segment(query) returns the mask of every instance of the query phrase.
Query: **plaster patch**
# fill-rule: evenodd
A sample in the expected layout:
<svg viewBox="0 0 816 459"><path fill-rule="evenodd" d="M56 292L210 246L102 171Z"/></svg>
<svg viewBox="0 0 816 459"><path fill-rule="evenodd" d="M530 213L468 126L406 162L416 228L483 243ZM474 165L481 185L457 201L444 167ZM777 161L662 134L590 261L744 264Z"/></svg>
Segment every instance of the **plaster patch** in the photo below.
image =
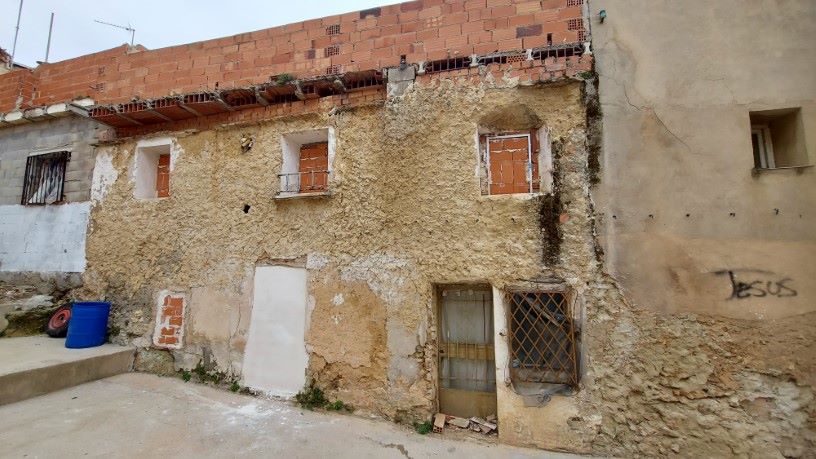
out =
<svg viewBox="0 0 816 459"><path fill-rule="evenodd" d="M95 162L93 173L91 191L91 201L94 206L103 200L107 194L111 186L117 179L119 174L118 170L113 163L113 154L109 148L98 150Z"/></svg>
<svg viewBox="0 0 816 459"><path fill-rule="evenodd" d="M332 299L332 304L336 306L340 306L344 304L345 301L342 293L337 293Z"/></svg>
<svg viewBox="0 0 816 459"><path fill-rule="evenodd" d="M390 305L397 305L404 296L400 292L407 279L403 273L409 265L408 261L386 254L375 254L355 260L348 265L341 268L341 280L345 282L354 282L361 281L366 283L370 289Z"/></svg>
<svg viewBox="0 0 816 459"><path fill-rule="evenodd" d="M307 255L306 268L310 270L319 270L325 267L329 262L329 257L323 254L316 253Z"/></svg>

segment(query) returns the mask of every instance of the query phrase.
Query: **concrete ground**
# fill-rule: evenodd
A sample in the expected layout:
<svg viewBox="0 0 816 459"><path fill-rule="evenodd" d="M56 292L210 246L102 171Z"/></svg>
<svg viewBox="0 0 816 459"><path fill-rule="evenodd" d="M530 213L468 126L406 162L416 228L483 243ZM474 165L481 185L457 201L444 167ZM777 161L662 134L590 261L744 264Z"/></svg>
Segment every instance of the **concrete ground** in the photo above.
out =
<svg viewBox="0 0 816 459"><path fill-rule="evenodd" d="M91 381L127 372L131 368L134 356L134 348L107 344L97 347L82 349L66 349L64 338L51 338L44 336L36 336L0 339L0 405L11 403Z"/></svg>
<svg viewBox="0 0 816 459"><path fill-rule="evenodd" d="M236 394L172 378L136 373L128 373L0 407L0 457L214 457L359 458L363 457L420 458L436 456L478 458L569 458L574 456L493 444L473 440L457 441L434 434L422 436L403 426L346 415L304 410L284 402Z"/></svg>

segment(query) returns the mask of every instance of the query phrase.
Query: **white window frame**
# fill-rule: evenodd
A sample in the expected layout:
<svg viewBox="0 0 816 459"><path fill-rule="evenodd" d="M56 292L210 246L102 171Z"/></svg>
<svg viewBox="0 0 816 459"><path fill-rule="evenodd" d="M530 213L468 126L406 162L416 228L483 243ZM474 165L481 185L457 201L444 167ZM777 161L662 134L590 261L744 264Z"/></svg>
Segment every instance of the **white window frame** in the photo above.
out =
<svg viewBox="0 0 816 459"><path fill-rule="evenodd" d="M302 197L325 196L330 194L332 179L334 175L333 164L335 153L335 132L333 127L321 127L312 129L287 133L281 135L282 160L280 172L278 178L280 183L276 198L281 199L296 197ZM300 171L300 150L303 145L316 142L328 142L328 150L327 190L323 192L309 193L301 193L291 189L299 189L300 180L298 175Z"/></svg>
<svg viewBox="0 0 816 459"><path fill-rule="evenodd" d="M775 164L773 147L770 129L767 125L753 125L751 131L751 136L752 150L753 148L753 136L757 134L760 163L760 169L775 169Z"/></svg>

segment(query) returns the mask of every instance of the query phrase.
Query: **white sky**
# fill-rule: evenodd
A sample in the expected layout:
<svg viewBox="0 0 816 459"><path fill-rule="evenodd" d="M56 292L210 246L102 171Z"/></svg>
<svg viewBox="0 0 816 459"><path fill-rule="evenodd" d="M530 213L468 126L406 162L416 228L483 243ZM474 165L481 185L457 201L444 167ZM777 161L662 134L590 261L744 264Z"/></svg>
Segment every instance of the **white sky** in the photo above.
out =
<svg viewBox="0 0 816 459"><path fill-rule="evenodd" d="M130 41L130 32L95 23L95 19L125 26L129 24L136 29L135 42L151 49L231 35L295 22L395 3L395 0L296 0L290 1L272 0L29 0L24 0L15 61L33 67L38 60L44 60L51 12L55 12L55 17L49 61L54 62L114 47ZM0 46L11 53L19 4L19 0L0 0Z"/></svg>

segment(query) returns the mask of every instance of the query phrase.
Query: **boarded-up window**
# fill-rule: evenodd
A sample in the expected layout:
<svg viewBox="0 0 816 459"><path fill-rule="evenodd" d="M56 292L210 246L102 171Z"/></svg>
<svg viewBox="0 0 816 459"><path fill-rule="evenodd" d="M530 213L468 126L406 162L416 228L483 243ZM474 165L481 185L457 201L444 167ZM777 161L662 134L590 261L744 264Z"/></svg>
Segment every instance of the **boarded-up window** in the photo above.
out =
<svg viewBox="0 0 816 459"><path fill-rule="evenodd" d="M579 380L577 340L577 332L571 304L566 294L554 292L510 292L507 297L510 307L511 359L511 378L517 382L567 384L576 388Z"/></svg>
<svg viewBox="0 0 816 459"><path fill-rule="evenodd" d="M52 204L63 200L65 175L67 163L70 158L70 152L64 151L31 156L27 158L21 205L36 204Z"/></svg>
<svg viewBox="0 0 816 459"><path fill-rule="evenodd" d="M158 162L156 180L156 185L157 197L161 198L164 197L169 197L170 193L170 154L160 154L158 158Z"/></svg>
<svg viewBox="0 0 816 459"><path fill-rule="evenodd" d="M299 170L300 193L322 192L327 190L328 180L328 142L320 142L302 145L300 149Z"/></svg>
<svg viewBox="0 0 816 459"><path fill-rule="evenodd" d="M488 193L492 195L499 194L529 193L537 192L540 187L538 164L538 145L537 136L532 132L519 132L482 136L485 163L487 167Z"/></svg>

